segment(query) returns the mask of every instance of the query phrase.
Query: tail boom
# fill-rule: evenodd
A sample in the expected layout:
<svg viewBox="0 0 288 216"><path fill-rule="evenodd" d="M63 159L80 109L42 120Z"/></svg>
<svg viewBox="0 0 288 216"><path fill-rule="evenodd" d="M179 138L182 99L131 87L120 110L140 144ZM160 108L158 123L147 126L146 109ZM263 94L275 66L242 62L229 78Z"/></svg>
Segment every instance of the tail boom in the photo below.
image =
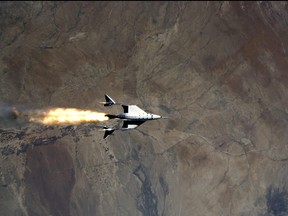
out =
<svg viewBox="0 0 288 216"><path fill-rule="evenodd" d="M110 119L120 118L118 117L120 116L110 114L108 114L104 115Z"/></svg>

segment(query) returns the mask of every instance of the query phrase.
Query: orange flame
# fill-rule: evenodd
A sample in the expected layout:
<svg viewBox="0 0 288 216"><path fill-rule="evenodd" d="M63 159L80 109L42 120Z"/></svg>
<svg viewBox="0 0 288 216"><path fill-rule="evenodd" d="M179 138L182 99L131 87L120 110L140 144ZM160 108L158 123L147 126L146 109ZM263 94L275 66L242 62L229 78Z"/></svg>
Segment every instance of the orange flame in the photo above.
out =
<svg viewBox="0 0 288 216"><path fill-rule="evenodd" d="M48 125L59 124L77 124L91 122L105 121L109 119L109 118L105 116L105 113L102 113L94 111L88 110L84 110L73 108L53 108L47 111L38 111L38 113L34 115L30 116L30 121L33 121Z"/></svg>

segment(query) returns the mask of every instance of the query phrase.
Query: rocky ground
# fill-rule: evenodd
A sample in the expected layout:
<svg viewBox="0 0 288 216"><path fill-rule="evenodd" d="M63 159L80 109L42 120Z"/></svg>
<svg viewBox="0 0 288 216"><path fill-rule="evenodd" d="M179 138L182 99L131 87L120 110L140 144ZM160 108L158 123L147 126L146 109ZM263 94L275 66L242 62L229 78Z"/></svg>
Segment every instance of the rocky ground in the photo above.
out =
<svg viewBox="0 0 288 216"><path fill-rule="evenodd" d="M288 44L288 4L284 2L72 2L0 2L0 101L2 111L8 107L16 106L28 109L38 107L74 107L114 113L121 112L121 107L103 107L96 102L103 101L105 93L121 103L136 104L145 110L170 118L145 123L135 130L126 132L120 131L104 140L99 127L116 122L93 123L80 125L46 126L35 124L21 124L12 117L0 125L0 215L51 215L55 216L78 215L188 216L193 215L218 216L281 216L288 215L288 133Z"/></svg>

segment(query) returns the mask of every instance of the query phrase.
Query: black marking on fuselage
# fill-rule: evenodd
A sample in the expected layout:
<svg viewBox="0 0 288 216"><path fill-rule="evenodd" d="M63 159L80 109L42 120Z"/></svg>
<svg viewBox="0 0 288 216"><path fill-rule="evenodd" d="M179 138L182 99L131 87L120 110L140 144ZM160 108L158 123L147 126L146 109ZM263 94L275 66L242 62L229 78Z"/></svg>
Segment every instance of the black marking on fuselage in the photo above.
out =
<svg viewBox="0 0 288 216"><path fill-rule="evenodd" d="M129 106L127 105L122 105L123 109L124 109L124 113L128 113Z"/></svg>

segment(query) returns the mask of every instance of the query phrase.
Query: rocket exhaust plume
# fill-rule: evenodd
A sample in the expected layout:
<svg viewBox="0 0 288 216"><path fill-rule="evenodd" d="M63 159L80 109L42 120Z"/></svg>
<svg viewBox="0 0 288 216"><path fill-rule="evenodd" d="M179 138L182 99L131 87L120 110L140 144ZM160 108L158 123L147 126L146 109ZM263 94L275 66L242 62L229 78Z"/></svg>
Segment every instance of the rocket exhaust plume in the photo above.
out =
<svg viewBox="0 0 288 216"><path fill-rule="evenodd" d="M109 120L109 118L105 116L105 113L102 113L90 110L85 110L73 108L50 108L52 109L44 110L37 110L33 112L29 112L27 116L30 122L36 122L47 125L73 124L78 124L92 122L96 122Z"/></svg>
<svg viewBox="0 0 288 216"><path fill-rule="evenodd" d="M56 125L75 124L79 124L93 122L97 122L109 120L105 113L98 112L94 110L86 110L74 108L56 108L34 109L26 105L17 106L17 107L5 104L0 104L0 129L11 128L20 128L25 125L29 122L34 122L46 125Z"/></svg>

